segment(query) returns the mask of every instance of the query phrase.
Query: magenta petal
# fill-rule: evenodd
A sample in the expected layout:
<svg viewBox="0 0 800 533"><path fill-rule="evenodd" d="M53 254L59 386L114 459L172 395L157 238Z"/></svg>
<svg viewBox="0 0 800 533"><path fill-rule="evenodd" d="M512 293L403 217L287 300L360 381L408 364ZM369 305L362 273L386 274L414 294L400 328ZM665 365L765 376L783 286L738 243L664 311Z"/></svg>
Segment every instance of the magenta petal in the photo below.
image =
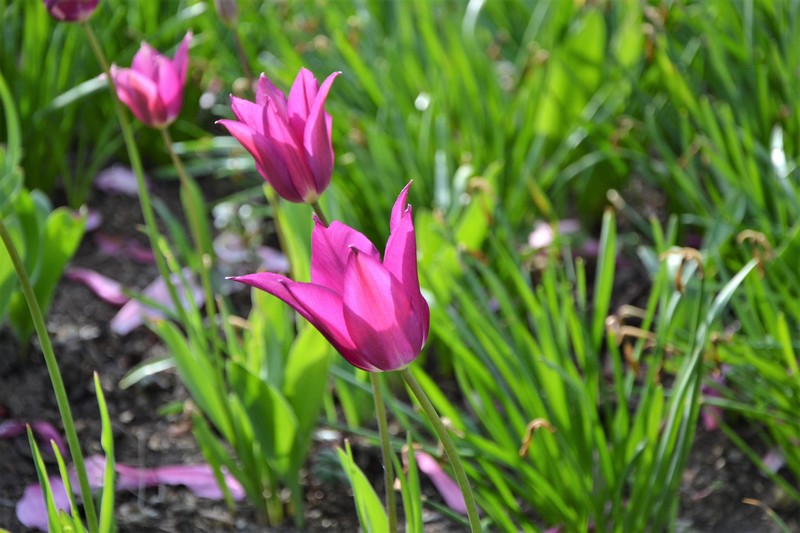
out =
<svg viewBox="0 0 800 533"><path fill-rule="evenodd" d="M276 274L266 272L229 278L264 291L277 297L294 308L302 316L318 329L342 356L357 367L362 368L370 364L362 362L348 334L342 313L342 304L340 295L328 288L315 284L294 282L283 276Z"/></svg>
<svg viewBox="0 0 800 533"><path fill-rule="evenodd" d="M163 56L158 56L157 60L158 66L158 76L155 81L157 86L160 100L163 104L166 110L167 122L171 122L179 115L182 104L183 88L179 75L171 61L167 58Z"/></svg>
<svg viewBox="0 0 800 533"><path fill-rule="evenodd" d="M317 195L316 184L311 173L308 162L301 152L299 145L300 140L296 139L288 123L280 117L274 103L270 102L264 110L265 134L269 141L269 146L274 149L275 153L280 155L282 162L286 169L288 180L302 200L306 200L309 194Z"/></svg>
<svg viewBox="0 0 800 533"><path fill-rule="evenodd" d="M291 202L302 202L302 197L293 186L289 170L284 161L282 152L275 145L246 124L231 120L221 120L217 122L227 128L231 135L239 141L242 145L253 157L260 172L281 197Z"/></svg>
<svg viewBox="0 0 800 533"><path fill-rule="evenodd" d="M256 249L256 255L260 258L261 262L260 269L272 272L278 272L287 273L290 269L290 265L287 257L279 250L266 246L262 246Z"/></svg>
<svg viewBox="0 0 800 533"><path fill-rule="evenodd" d="M167 111L159 95L157 86L154 81L137 72L130 69L119 69L112 65L111 72L116 88L117 96L141 122L150 127L159 127L165 125L167 120Z"/></svg>
<svg viewBox="0 0 800 533"><path fill-rule="evenodd" d="M278 114L284 121L288 122L287 100L284 94L262 73L259 79L256 97L256 104L260 107L266 107L270 101L276 108Z"/></svg>
<svg viewBox="0 0 800 533"><path fill-rule="evenodd" d="M130 299L124 292L121 284L93 270L75 267L69 267L65 273L65 277L70 280L82 283L103 300L114 305L123 305Z"/></svg>
<svg viewBox="0 0 800 533"><path fill-rule="evenodd" d="M65 442L59 431L50 422L38 420L30 423L31 429L35 436L44 442L48 442L47 450L53 450L49 444L52 442L58 447L60 453L65 454L68 450Z"/></svg>
<svg viewBox="0 0 800 533"><path fill-rule="evenodd" d="M404 188L399 195L393 206L390 221L390 233L394 233L396 228L400 223L407 209L408 205L407 200L408 192L412 182L409 182Z"/></svg>
<svg viewBox="0 0 800 533"><path fill-rule="evenodd" d="M380 260L379 252L368 238L359 232L337 221L333 221L327 228L316 219L312 235L311 283L327 287L340 294L343 292L342 286L344 273L350 253L350 246L354 247L360 251Z"/></svg>
<svg viewBox="0 0 800 533"><path fill-rule="evenodd" d="M324 81L317 94L308 115L302 137L307 159L315 179L317 191L323 191L328 185L331 178L334 162L334 155L331 140L331 120L324 108L325 102L333 82L340 72L334 72Z"/></svg>
<svg viewBox="0 0 800 533"><path fill-rule="evenodd" d="M376 259L353 249L344 275L343 312L349 336L364 358L382 371L396 370L404 367L416 358L423 344L422 328L419 315L415 312L411 300L395 277Z"/></svg>
<svg viewBox="0 0 800 533"><path fill-rule="evenodd" d="M27 527L47 531L49 526L48 522L47 507L42 488L39 484L36 484L27 486L22 497L16 504L16 516L20 523ZM49 481L55 506L59 510L68 511L70 508L70 504L66 489L61 479L57 477L50 477Z"/></svg>
<svg viewBox="0 0 800 533"><path fill-rule="evenodd" d="M151 308L136 300L129 300L111 320L110 327L114 333L124 336L143 323L146 318L151 320L164 317L160 310ZM179 298L183 305L188 305L189 297L187 291L191 291L192 297L197 305L202 305L204 301L204 291L196 282L192 273L187 269L183 269L181 276L173 273L171 279L178 292ZM160 276L143 291L143 296L170 311L175 310L165 282ZM189 288L184 286L181 277L188 281Z"/></svg>
<svg viewBox="0 0 800 533"><path fill-rule="evenodd" d="M443 469L435 459L425 452L415 451L414 456L418 469L429 477L436 488L441 495L446 505L453 510L464 515L468 513L463 495L458 485Z"/></svg>
<svg viewBox="0 0 800 533"><path fill-rule="evenodd" d="M188 51L193 35L191 31L188 31L182 40L174 56L172 63L176 73L177 73L182 93L185 84L188 68Z"/></svg>
<svg viewBox="0 0 800 533"><path fill-rule="evenodd" d="M240 122L242 122L259 134L264 136L263 107L244 99L233 96L231 96L231 107L234 114ZM224 121L219 121L225 125Z"/></svg>
<svg viewBox="0 0 800 533"><path fill-rule="evenodd" d="M159 66L157 60L159 53L151 46L146 42L143 41L134 57L131 65L131 69L152 80L156 80L158 76L158 70Z"/></svg>
<svg viewBox="0 0 800 533"><path fill-rule="evenodd" d="M176 465L153 468L152 471L159 483L166 485L182 485L186 487L199 497L217 500L221 500L224 496L217 482L212 468L208 465ZM229 474L225 473L224 478L234 500L241 500L245 495L243 488L235 478Z"/></svg>
<svg viewBox="0 0 800 533"><path fill-rule="evenodd" d="M138 185L136 177L132 170L128 167L123 165L112 165L112 166L102 170L95 176L93 183L95 187L105 193L118 194L133 197L138 197Z"/></svg>
<svg viewBox="0 0 800 533"><path fill-rule="evenodd" d="M0 423L0 439L9 439L14 438L25 433L26 429L25 423L19 420L7 420Z"/></svg>
<svg viewBox="0 0 800 533"><path fill-rule="evenodd" d="M303 138L304 129L319 88L317 81L313 74L305 68L301 68L289 92L287 106L288 118L288 122L296 138L299 139Z"/></svg>

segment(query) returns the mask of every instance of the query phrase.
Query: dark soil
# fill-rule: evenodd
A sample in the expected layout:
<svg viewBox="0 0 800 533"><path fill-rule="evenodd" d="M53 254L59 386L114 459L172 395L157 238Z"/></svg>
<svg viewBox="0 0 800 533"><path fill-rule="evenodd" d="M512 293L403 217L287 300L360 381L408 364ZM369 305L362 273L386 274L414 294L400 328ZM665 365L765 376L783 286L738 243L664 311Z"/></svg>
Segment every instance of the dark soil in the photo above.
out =
<svg viewBox="0 0 800 533"><path fill-rule="evenodd" d="M183 414L159 415L161 407L188 401L188 394L173 371L162 372L124 391L118 387L119 380L133 365L164 350L152 333L142 326L123 338L110 332L107 325L118 309L98 299L82 285L62 280L47 319L85 455L101 454L99 416L92 383L92 373L99 372L114 429L116 461L133 465L152 466L204 462L192 438L189 419ZM759 499L785 517L793 529L800 530L798 505L786 505L771 484L720 432L708 433L699 431L681 491L680 523L682 531L778 531L763 509L742 503L743 498ZM158 531L168 532L221 531L295 531L291 526L268 529L257 521L253 510L244 503L233 513L223 503L200 499L182 487L164 487L133 493L118 493L117 515L121 532ZM0 419L48 420L60 428L59 416L44 362L35 340L29 356L24 359L6 328L0 328ZM338 440L315 443L304 481L306 492L306 531L357 531L358 524L349 488L341 476L318 476L332 460L332 450L342 443L343 436ZM16 519L14 506L27 485L38 481L26 438L0 441L0 527L15 533L28 531ZM88 234L74 259L73 265L94 269L138 290L144 287L157 275L154 266L100 253ZM136 199L96 195L93 207L102 211L104 233L138 239L141 216ZM355 445L357 459L380 488L380 463L375 449ZM426 531L458 531L456 527L435 513L427 513ZM174 184L160 182L154 192L179 212ZM224 194L218 182L205 183L210 199Z"/></svg>

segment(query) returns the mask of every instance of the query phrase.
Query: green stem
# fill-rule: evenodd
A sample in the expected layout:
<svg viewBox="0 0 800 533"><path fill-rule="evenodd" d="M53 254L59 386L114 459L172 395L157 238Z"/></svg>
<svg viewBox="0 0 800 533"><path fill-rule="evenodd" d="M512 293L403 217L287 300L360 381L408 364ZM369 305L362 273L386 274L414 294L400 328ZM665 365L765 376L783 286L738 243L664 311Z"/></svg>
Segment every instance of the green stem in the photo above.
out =
<svg viewBox="0 0 800 533"><path fill-rule="evenodd" d="M176 289L170 278L169 271L165 260L159 248L159 235L156 223L154 211L151 204L140 155L134 138L133 132L122 104L118 99L108 63L96 37L87 21L81 24L98 61L103 69L112 97L128 153L131 165L137 180L138 194L146 230L154 256L159 275L164 279L176 311L182 323L186 323L186 317Z"/></svg>
<svg viewBox="0 0 800 533"><path fill-rule="evenodd" d="M325 227L329 227L329 223L318 201L315 201L310 204L314 212L317 216L320 221Z"/></svg>
<svg viewBox="0 0 800 533"><path fill-rule="evenodd" d="M238 59L248 82L248 87L250 91L255 92L254 77L248 61L240 35L236 25L231 27Z"/></svg>
<svg viewBox="0 0 800 533"><path fill-rule="evenodd" d="M15 269L37 333L53 388L68 443L70 454L78 476L88 528L92 532L98 532L98 522L91 489L86 472L84 462L67 395L41 309L22 261L1 216L0 219L0 235Z"/></svg>
<svg viewBox="0 0 800 533"><path fill-rule="evenodd" d="M377 373L371 372L369 374L373 391L376 415L378 424L381 443L382 459L384 466L384 482L386 494L386 501L389 523L389 531L392 533L397 533L397 510L395 493L393 488L394 482L392 451L389 439L387 419L379 377Z"/></svg>
<svg viewBox="0 0 800 533"><path fill-rule="evenodd" d="M454 443L438 414L422 388L413 376L408 367L398 371L419 402L422 408L437 434L442 444L450 462L463 495L467 509L471 532L476 533L482 531L476 505L469 481L460 460Z"/></svg>

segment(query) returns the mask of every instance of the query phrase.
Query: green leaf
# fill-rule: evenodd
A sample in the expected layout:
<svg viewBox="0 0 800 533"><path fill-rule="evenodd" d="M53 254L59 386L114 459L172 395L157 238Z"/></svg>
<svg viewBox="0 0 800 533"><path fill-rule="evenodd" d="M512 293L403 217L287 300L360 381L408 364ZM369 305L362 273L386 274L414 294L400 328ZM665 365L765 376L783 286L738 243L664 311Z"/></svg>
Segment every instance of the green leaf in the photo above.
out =
<svg viewBox="0 0 800 533"><path fill-rule="evenodd" d="M298 424L297 419L288 402L278 391L240 365L229 361L227 367L231 390L241 401L249 418L253 433L271 467L280 474L285 476L290 470L290 458L296 443Z"/></svg>
<svg viewBox="0 0 800 533"><path fill-rule="evenodd" d="M369 481L353 460L350 444L346 441L344 450L337 448L338 455L343 468L352 486L355 503L362 531L366 533L383 533L388 531L388 518L381 502Z"/></svg>

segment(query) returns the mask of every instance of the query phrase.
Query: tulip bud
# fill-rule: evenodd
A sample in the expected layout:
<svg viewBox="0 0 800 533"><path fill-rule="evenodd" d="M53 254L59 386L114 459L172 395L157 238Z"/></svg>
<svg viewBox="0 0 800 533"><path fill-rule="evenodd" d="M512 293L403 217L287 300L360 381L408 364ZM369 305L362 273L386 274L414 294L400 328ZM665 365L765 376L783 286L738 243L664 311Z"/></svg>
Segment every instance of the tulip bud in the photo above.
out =
<svg viewBox="0 0 800 533"><path fill-rule="evenodd" d="M228 26L233 26L238 20L239 13L237 0L214 0L214 3L218 16L223 23Z"/></svg>
<svg viewBox="0 0 800 533"><path fill-rule="evenodd" d="M320 86L310 70L301 69L287 97L262 74L258 84L256 101L252 102L232 96L231 101L232 110L238 120L219 120L255 159L257 170L283 199L296 203L314 203L330 183L333 169L334 157L331 141L332 118L323 108L333 81L340 73L332 73Z"/></svg>
<svg viewBox="0 0 800 533"><path fill-rule="evenodd" d="M110 71L118 97L143 124L159 129L167 126L175 120L181 109L188 65L188 48L192 35L188 32L181 43L172 60L160 54L147 43L143 43L134 58L131 68L122 68L112 65Z"/></svg>
<svg viewBox="0 0 800 533"><path fill-rule="evenodd" d="M71 22L81 22L87 20L93 13L99 4L99 0L44 0L45 6L52 17L60 21Z"/></svg>

